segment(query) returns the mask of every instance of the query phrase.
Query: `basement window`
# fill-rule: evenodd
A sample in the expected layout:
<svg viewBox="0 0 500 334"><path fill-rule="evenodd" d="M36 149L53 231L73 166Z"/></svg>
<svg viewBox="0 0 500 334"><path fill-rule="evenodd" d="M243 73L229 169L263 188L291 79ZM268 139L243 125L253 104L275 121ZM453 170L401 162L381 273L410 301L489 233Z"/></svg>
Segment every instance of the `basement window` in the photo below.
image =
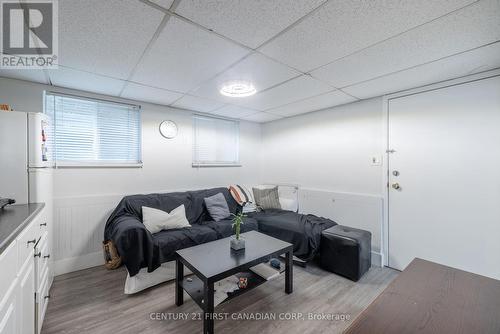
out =
<svg viewBox="0 0 500 334"><path fill-rule="evenodd" d="M239 121L197 115L193 115L194 142L193 149L193 167L229 167L240 166L239 155Z"/></svg>
<svg viewBox="0 0 500 334"><path fill-rule="evenodd" d="M45 93L45 112L52 120L52 128L54 143L54 159L57 167L141 167L141 115L139 106L119 103L56 93Z"/></svg>

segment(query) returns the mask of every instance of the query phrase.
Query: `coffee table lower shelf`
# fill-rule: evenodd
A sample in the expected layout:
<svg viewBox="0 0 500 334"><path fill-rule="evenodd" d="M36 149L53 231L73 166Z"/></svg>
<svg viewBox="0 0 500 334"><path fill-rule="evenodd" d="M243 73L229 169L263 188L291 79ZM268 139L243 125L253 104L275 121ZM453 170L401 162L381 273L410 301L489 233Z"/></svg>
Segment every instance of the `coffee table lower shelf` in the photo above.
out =
<svg viewBox="0 0 500 334"><path fill-rule="evenodd" d="M194 275L189 276L191 277L185 277L182 281L181 285L185 292L186 291L193 301L195 301L203 310L204 306L204 285L203 281ZM267 280L256 274L251 271L246 271L235 274L236 277L246 277L248 280L248 284L246 288L242 289L238 289L232 292L228 293L228 297L219 304L220 305L229 301L234 298L259 286L268 281Z"/></svg>

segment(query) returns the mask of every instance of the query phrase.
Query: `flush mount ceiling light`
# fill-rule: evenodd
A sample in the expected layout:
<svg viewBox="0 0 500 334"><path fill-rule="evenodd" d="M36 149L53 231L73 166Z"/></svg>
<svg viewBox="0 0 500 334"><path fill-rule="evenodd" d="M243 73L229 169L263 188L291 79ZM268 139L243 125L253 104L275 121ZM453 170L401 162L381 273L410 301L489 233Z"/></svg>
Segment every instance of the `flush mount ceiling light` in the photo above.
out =
<svg viewBox="0 0 500 334"><path fill-rule="evenodd" d="M220 90L220 93L225 96L232 97L247 97L255 94L256 90L252 83L243 81L232 81L224 84Z"/></svg>

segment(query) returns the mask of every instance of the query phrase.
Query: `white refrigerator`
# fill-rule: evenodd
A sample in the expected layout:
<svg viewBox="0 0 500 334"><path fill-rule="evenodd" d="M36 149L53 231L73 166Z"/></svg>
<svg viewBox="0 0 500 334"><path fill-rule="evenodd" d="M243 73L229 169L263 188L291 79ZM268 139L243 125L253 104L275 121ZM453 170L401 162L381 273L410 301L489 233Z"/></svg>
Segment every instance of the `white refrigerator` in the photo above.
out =
<svg viewBox="0 0 500 334"><path fill-rule="evenodd" d="M0 197L16 199L16 204L43 202L48 206L46 211L51 211L52 197L52 175L53 165L52 144L50 120L44 113L32 113L15 111L13 112L0 112Z"/></svg>
<svg viewBox="0 0 500 334"><path fill-rule="evenodd" d="M53 216L53 155L51 150L53 141L51 137L53 132L50 123L50 119L44 113L12 112L0 112L0 197L16 199L16 204L37 203L44 202L45 206L42 216L45 218L46 226L48 232L47 241L43 243L38 240L35 245L35 254L40 253L43 246L44 254L52 254ZM39 257L35 256L34 262L35 268L34 283L36 300L35 305L35 318L40 320L43 315L39 305L43 287L39 275ZM53 274L53 259L50 257L48 269L48 282L52 282ZM37 319L34 326L40 330Z"/></svg>

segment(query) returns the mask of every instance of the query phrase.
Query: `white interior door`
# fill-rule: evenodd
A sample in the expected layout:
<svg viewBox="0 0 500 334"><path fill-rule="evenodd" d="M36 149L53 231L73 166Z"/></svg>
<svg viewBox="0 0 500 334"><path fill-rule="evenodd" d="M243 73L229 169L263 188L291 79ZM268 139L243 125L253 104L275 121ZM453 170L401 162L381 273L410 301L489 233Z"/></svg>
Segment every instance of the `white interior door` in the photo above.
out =
<svg viewBox="0 0 500 334"><path fill-rule="evenodd" d="M417 257L491 277L500 279L500 77L494 77L389 100L389 148L395 151L389 155L389 191L388 266L403 270L413 258Z"/></svg>

